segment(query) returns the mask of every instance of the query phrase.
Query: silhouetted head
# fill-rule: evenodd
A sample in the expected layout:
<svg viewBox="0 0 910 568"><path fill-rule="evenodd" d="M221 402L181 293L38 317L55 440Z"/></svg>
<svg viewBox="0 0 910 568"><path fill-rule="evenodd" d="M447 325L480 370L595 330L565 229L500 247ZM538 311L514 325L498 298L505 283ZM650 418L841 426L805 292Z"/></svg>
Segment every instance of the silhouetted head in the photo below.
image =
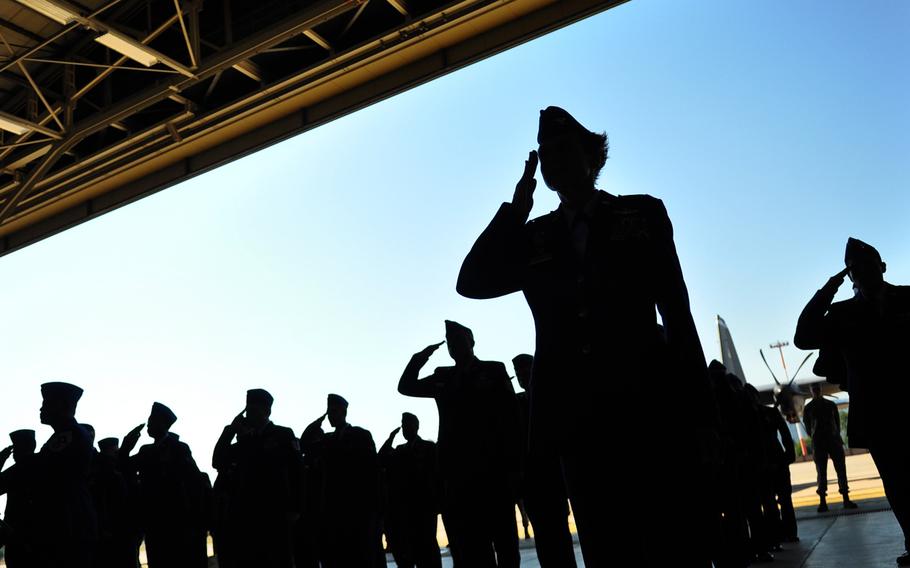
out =
<svg viewBox="0 0 910 568"><path fill-rule="evenodd" d="M858 289L865 294L877 290L884 283L883 276L886 270L886 265L882 260L878 251L873 247L857 239L849 238L846 246L845 257L845 264L849 269L848 275Z"/></svg>
<svg viewBox="0 0 910 568"><path fill-rule="evenodd" d="M519 354L512 359L513 367L515 371L516 377L519 384L523 389L527 391L530 385L534 358L529 354Z"/></svg>
<svg viewBox="0 0 910 568"><path fill-rule="evenodd" d="M36 445L35 430L24 429L11 432L9 436L13 447L13 456L17 463L23 459L26 459L35 453Z"/></svg>
<svg viewBox="0 0 910 568"><path fill-rule="evenodd" d="M760 396L758 390L752 385L747 383L743 387L743 389L751 403L759 407L761 405Z"/></svg>
<svg viewBox="0 0 910 568"><path fill-rule="evenodd" d="M79 425L86 431L88 437L89 445L94 446L96 434L95 428L91 424L83 423Z"/></svg>
<svg viewBox="0 0 910 568"><path fill-rule="evenodd" d="M722 386L727 388L727 369L723 364L715 359L710 362L707 368L709 380L717 387Z"/></svg>
<svg viewBox="0 0 910 568"><path fill-rule="evenodd" d="M401 432L404 438L409 442L418 439L419 421L416 415L405 411L402 415Z"/></svg>
<svg viewBox="0 0 910 568"><path fill-rule="evenodd" d="M270 393L263 389L251 389L247 391L246 404L246 415L247 423L253 428L259 429L266 424L269 420L274 399Z"/></svg>
<svg viewBox="0 0 910 568"><path fill-rule="evenodd" d="M739 393L743 392L744 384L742 380L736 375L732 373L727 373L726 376L728 386L735 392Z"/></svg>
<svg viewBox="0 0 910 568"><path fill-rule="evenodd" d="M576 206L582 205L593 190L595 182L607 158L608 150L608 140L606 134L598 134L590 131L584 127L564 109L553 106L540 111L538 139L541 172L545 182L550 189L560 193L560 199Z"/></svg>
<svg viewBox="0 0 910 568"><path fill-rule="evenodd" d="M339 428L347 423L346 420L348 405L348 401L339 395L335 394L329 394L327 398L327 417L331 426L335 428Z"/></svg>
<svg viewBox="0 0 910 568"><path fill-rule="evenodd" d="M52 382L41 385L42 403L39 414L41 423L54 427L74 418L77 405L83 393L80 387L64 382Z"/></svg>
<svg viewBox="0 0 910 568"><path fill-rule="evenodd" d="M472 331L468 328L454 321L445 320L446 345L449 353L453 360L458 364L466 363L474 358L474 337Z"/></svg>
<svg viewBox="0 0 910 568"><path fill-rule="evenodd" d="M176 422L177 418L171 409L164 405L158 402L154 402L147 422L147 433L156 441L166 437L172 425Z"/></svg>
<svg viewBox="0 0 910 568"><path fill-rule="evenodd" d="M822 395L821 383L814 383L810 385L810 390L813 398L820 398Z"/></svg>
<svg viewBox="0 0 910 568"><path fill-rule="evenodd" d="M101 455L112 457L116 457L119 450L119 440L115 437L110 437L99 440L97 444Z"/></svg>

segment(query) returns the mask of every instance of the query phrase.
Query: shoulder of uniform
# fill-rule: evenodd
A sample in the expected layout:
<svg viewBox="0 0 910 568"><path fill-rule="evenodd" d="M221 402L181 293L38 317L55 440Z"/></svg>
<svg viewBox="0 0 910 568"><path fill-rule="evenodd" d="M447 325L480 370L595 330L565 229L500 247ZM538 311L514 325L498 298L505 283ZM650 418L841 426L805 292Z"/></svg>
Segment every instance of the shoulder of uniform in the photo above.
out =
<svg viewBox="0 0 910 568"><path fill-rule="evenodd" d="M490 369L501 370L505 371L505 363L498 361L484 361L482 360L478 362L484 367Z"/></svg>
<svg viewBox="0 0 910 568"><path fill-rule="evenodd" d="M828 314L836 317L838 315L845 312L849 312L851 310L856 306L856 302L855 298L849 298L844 300L838 301L831 304L828 309Z"/></svg>
<svg viewBox="0 0 910 568"><path fill-rule="evenodd" d="M283 426L275 425L273 423L273 428L275 432L283 436L287 436L296 438L296 436L291 428Z"/></svg>
<svg viewBox="0 0 910 568"><path fill-rule="evenodd" d="M370 432L364 428L357 426L350 425L350 429L351 433L355 433L360 436L367 436L372 437Z"/></svg>
<svg viewBox="0 0 910 568"><path fill-rule="evenodd" d="M527 222L526 226L530 228L542 228L550 225L558 220L560 214L558 209L557 209L535 218Z"/></svg>
<svg viewBox="0 0 910 568"><path fill-rule="evenodd" d="M612 204L615 208L622 209L627 209L638 212L657 214L665 214L666 210L662 200L653 196L645 194L633 194L631 195L611 196L607 195L604 199L604 202Z"/></svg>

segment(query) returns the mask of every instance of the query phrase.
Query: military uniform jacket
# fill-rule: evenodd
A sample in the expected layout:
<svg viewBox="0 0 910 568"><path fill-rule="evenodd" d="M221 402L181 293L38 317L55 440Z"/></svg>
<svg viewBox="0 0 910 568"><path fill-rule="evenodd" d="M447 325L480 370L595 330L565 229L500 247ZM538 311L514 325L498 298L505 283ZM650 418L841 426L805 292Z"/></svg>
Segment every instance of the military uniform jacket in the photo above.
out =
<svg viewBox="0 0 910 568"><path fill-rule="evenodd" d="M346 425L341 429L325 434L320 431L310 438L306 432L301 438L301 447L308 458L314 460L318 465L317 469L321 478L319 486L321 485L319 510L321 515L339 520L352 515L360 518L376 514L379 508L379 472L376 448L370 432L362 428L350 425Z"/></svg>
<svg viewBox="0 0 910 568"><path fill-rule="evenodd" d="M379 450L380 465L385 469L388 487L389 513L394 517L409 517L414 514L427 513L435 513L439 511L440 484L437 455L437 447L434 442L418 439L400 445L393 449L390 442Z"/></svg>
<svg viewBox="0 0 910 568"><path fill-rule="evenodd" d="M780 465L792 464L795 460L795 450L791 434L781 414L777 408L762 406L758 408L764 423L764 432L767 448L766 454L770 463Z"/></svg>
<svg viewBox="0 0 910 568"><path fill-rule="evenodd" d="M833 444L841 444L838 406L833 402L824 398L819 399L812 399L806 403L803 413L803 420L809 434L813 439L813 444L829 448Z"/></svg>
<svg viewBox="0 0 910 568"><path fill-rule="evenodd" d="M517 473L520 469L520 453L523 442L520 438L517 399L505 366L500 362L480 360L476 359L463 367L449 366L436 368L432 375L415 381L418 369L407 367L398 390L408 396L434 398L438 407L439 419L438 448L441 474L447 478L455 474Z"/></svg>
<svg viewBox="0 0 910 568"><path fill-rule="evenodd" d="M33 533L35 498L35 469L35 456L29 456L28 459L16 463L0 473L0 495L7 495L6 509L3 520L10 525L19 537L27 537Z"/></svg>
<svg viewBox="0 0 910 568"><path fill-rule="evenodd" d="M838 288L827 285L817 292L804 309L799 319L794 344L803 349L820 349L819 359L814 371L850 391L850 412L848 424L848 437L851 447L866 447L883 437L897 436L906 437L908 428L902 424L910 389L906 351L910 341L910 287L885 284L883 306L880 314L871 304L856 297L831 304Z"/></svg>
<svg viewBox="0 0 910 568"><path fill-rule="evenodd" d="M52 543L55 548L63 542L90 542L97 539L97 524L95 510L89 490L89 479L93 449L87 431L73 419L70 423L57 429L40 450L35 459L35 539L39 542Z"/></svg>
<svg viewBox="0 0 910 568"><path fill-rule="evenodd" d="M142 525L147 531L168 527L172 530L182 527L192 531L203 527L205 522L204 505L205 496L202 484L202 477L187 444L178 440L172 435L167 435L164 439L152 444L143 445L135 456L121 456L121 469L125 474L138 476Z"/></svg>
<svg viewBox="0 0 910 568"><path fill-rule="evenodd" d="M239 434L236 442L232 444L233 432L227 428L219 440L214 451L213 466L220 471L230 471L228 492L232 509L236 513L258 517L265 515L285 521L287 513L300 512L301 459L298 441L292 429L268 422L260 432L247 432Z"/></svg>
<svg viewBox="0 0 910 568"><path fill-rule="evenodd" d="M526 223L509 203L504 203L464 260L457 283L458 293L471 298L491 298L522 291L532 312L536 328L536 346L531 393L531 438L545 433L565 438L602 424L602 406L607 397L639 396L642 379L669 381L668 387L690 399L677 402L694 410L692 417L706 427L716 428L716 411L706 374L704 357L690 312L687 292L673 241L671 224L661 201L649 196L614 196L599 190L577 218L588 226L582 254L578 251L575 235L563 207ZM667 344L664 348L656 323L656 305L666 330ZM663 351L672 355L672 373L665 373L666 364L657 364Z"/></svg>

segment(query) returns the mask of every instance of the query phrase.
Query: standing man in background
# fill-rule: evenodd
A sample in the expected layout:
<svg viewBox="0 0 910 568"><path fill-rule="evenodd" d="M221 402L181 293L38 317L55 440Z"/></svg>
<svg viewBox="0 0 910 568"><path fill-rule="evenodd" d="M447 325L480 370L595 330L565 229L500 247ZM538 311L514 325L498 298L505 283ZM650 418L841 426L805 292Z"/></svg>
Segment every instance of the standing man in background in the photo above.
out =
<svg viewBox="0 0 910 568"><path fill-rule="evenodd" d="M821 499L817 510L821 513L829 510L826 502L828 458L833 462L838 481L839 491L843 498L843 508L854 509L858 506L850 500L843 441L841 437L840 419L837 404L822 396L820 383L813 383L810 388L813 398L804 406L803 421L812 440L814 461L817 473L817 493Z"/></svg>

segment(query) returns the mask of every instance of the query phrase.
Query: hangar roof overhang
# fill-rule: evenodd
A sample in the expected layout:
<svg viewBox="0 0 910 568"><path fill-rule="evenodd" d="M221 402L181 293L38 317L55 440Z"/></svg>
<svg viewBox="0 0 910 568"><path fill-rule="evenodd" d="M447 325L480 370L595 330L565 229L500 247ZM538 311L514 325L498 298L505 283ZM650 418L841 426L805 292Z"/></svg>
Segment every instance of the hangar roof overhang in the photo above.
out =
<svg viewBox="0 0 910 568"><path fill-rule="evenodd" d="M619 4L625 0L35 0L0 0L0 256L203 172L489 56Z"/></svg>

